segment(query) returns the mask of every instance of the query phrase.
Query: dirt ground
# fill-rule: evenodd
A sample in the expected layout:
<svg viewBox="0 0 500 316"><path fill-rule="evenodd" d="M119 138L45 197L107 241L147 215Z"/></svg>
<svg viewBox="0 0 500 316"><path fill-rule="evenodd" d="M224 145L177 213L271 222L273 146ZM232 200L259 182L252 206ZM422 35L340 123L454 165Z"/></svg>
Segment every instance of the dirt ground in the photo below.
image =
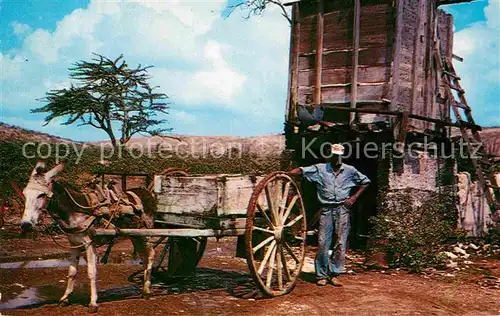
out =
<svg viewBox="0 0 500 316"><path fill-rule="evenodd" d="M119 242L113 250L111 263L99 266L98 274L99 300L99 314L104 315L297 315L307 314L312 315L495 315L500 315L500 290L496 286L488 286L488 280L497 280L500 276L500 260L488 259L476 259L469 269L448 271L436 273L410 274L404 271L390 270L365 270L357 268L353 261L349 262L349 268L355 271L342 277L344 286L340 288L331 286L317 287L314 282L314 275L304 272L292 293L286 296L268 299L262 298L254 286L244 259L234 257L236 241L234 237L218 240L210 239L196 276L184 279L167 278L160 272L153 274L153 297L148 300L140 299L140 278L141 266L130 257L131 245L127 240ZM44 267L44 265L64 265L67 255L48 238L20 239L2 232L0 242L0 315L81 315L86 313L89 299L86 266L80 266L74 294L69 307L60 307L56 304L65 287L66 267Z"/></svg>

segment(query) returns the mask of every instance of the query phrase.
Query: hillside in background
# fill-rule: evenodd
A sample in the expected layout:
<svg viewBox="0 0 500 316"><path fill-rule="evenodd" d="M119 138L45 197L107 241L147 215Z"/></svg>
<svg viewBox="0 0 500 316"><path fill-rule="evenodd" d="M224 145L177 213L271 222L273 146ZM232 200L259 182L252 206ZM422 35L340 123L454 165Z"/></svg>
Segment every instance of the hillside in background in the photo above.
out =
<svg viewBox="0 0 500 316"><path fill-rule="evenodd" d="M498 157L500 157L500 127L493 127L491 128L483 128L483 129L480 133L485 144L486 148L489 153L494 155Z"/></svg>
<svg viewBox="0 0 500 316"><path fill-rule="evenodd" d="M217 153L221 150L226 151L236 151L249 154L261 156L272 156L279 155L285 147L285 140L283 135L268 135L252 137L216 136L190 136L173 134L168 136L140 137L134 138L129 142L128 146L134 148L141 148L145 150L149 148L153 152L158 150L175 151L183 155L191 154L198 156L203 156L203 154ZM29 141L40 142L69 143L74 142L71 140L6 124L0 122L0 142L5 141L12 141L25 142ZM500 157L500 127L492 127L490 128L484 128L481 132L482 138L489 153ZM94 145L107 144L107 141L88 143ZM456 136L460 135L458 129L455 129L452 134Z"/></svg>
<svg viewBox="0 0 500 316"><path fill-rule="evenodd" d="M269 135L250 137L220 136L190 136L173 134L166 136L140 137L131 139L127 144L128 148L144 149L148 149L154 152L161 151L171 151L180 155L205 156L210 154L215 155L221 154L225 152L241 153L266 157L267 156L279 156L285 148L285 140L284 135ZM105 144L109 144L109 142L95 142L94 145Z"/></svg>
<svg viewBox="0 0 500 316"><path fill-rule="evenodd" d="M131 148L146 150L150 150L154 152L161 150L170 152L173 151L182 155L188 155L201 156L211 154L218 154L222 151L235 151L243 153L255 155L270 156L280 155L284 149L285 143L284 135L268 135L252 137L218 136L190 136L173 134L166 136L140 137L131 139L127 145ZM82 142L78 142L44 133L38 132L7 124L0 122L0 142L10 141L23 142L74 143L83 144ZM88 145L108 145L108 141L101 142L89 142Z"/></svg>
<svg viewBox="0 0 500 316"><path fill-rule="evenodd" d="M69 143L74 142L72 140L55 136L48 134L27 129L20 127L7 124L0 122L0 142L7 141L11 141L26 142L30 141L35 142L40 142L63 143Z"/></svg>

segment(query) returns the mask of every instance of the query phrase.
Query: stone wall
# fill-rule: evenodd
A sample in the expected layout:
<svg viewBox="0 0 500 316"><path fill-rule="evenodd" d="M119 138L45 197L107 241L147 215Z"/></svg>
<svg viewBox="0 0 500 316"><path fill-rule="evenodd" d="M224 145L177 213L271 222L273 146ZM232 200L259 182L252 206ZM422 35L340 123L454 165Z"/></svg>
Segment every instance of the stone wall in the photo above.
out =
<svg viewBox="0 0 500 316"><path fill-rule="evenodd" d="M458 198L459 196L458 209L459 214L458 223L459 227L468 231L471 236L481 236L488 231L488 226L492 224L491 212L481 187L477 181L471 181L471 175L467 172L462 172L458 174ZM500 173L496 173L497 181L500 181Z"/></svg>
<svg viewBox="0 0 500 316"><path fill-rule="evenodd" d="M434 192L437 190L437 182L436 182L438 173L439 165L438 159L429 156L425 153L418 153L414 152L411 155L407 154L400 163L402 164L399 166L394 162L389 174L389 191L402 190L409 188L425 191Z"/></svg>
<svg viewBox="0 0 500 316"><path fill-rule="evenodd" d="M455 179L457 183L447 183L444 179L446 173L456 174L455 167L451 165L446 165L443 160L428 156L424 153L414 153L411 158L409 154L401 161L401 165L398 167L393 164L389 173L389 192L388 197L394 196L407 189L411 189L412 194L419 196L414 201L419 204L434 196L434 193L442 193L451 192L450 195L456 192L457 202L458 220L457 227L466 230L472 236L483 236L488 230L488 226L493 224L489 207L483 192L477 181L471 181L471 175L467 172L462 172L458 173ZM500 182L500 173L496 173L497 181ZM452 189L455 184L455 190Z"/></svg>

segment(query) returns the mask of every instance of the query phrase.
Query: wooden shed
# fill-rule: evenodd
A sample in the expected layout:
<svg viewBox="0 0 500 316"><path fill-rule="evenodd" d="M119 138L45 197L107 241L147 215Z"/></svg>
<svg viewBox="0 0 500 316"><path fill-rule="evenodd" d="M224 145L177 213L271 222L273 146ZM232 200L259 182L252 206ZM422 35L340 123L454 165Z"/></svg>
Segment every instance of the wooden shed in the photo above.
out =
<svg viewBox="0 0 500 316"><path fill-rule="evenodd" d="M292 18L289 77L289 88L286 121L292 125L297 122L297 106L322 106L325 110L325 120L348 125L370 123L386 117L396 126L394 116L400 113L407 113L410 119L405 123L406 129L420 132L437 127L433 123L450 120L450 106L442 102L443 92L439 89L443 83L436 70L434 56L435 45L439 45L442 55L452 59L453 31L453 17L437 8L441 5L469 1L408 0L302 0L292 4Z"/></svg>

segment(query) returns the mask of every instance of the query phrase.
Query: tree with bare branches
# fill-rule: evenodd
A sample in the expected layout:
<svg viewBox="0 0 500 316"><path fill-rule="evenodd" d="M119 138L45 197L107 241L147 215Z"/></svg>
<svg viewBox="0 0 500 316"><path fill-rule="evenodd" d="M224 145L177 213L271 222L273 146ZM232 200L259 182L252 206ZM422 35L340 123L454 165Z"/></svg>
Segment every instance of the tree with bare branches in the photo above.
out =
<svg viewBox="0 0 500 316"><path fill-rule="evenodd" d="M157 135L170 130L158 126L167 122L165 119L156 119L157 114L168 114L168 95L154 91L158 88L149 84L150 75L147 70L153 66L129 68L122 55L113 60L95 53L91 61L82 61L75 63L74 67L70 68L70 78L77 82L73 85L69 88L48 91L42 101L48 104L32 110L31 113L50 113L45 119L45 125L54 119L60 117L65 117L66 121L61 124L68 125L78 122L82 125L88 125L106 132L115 148L128 142L133 135L141 133ZM115 135L119 132L119 138Z"/></svg>
<svg viewBox="0 0 500 316"><path fill-rule="evenodd" d="M268 8L269 5L274 6L272 5L279 7L281 11L282 16L286 18L290 25L292 24L292 20L289 12L283 3L283 1L277 0L247 0L239 3L235 5L230 6L230 11L229 15L233 13L237 9L247 12L247 19L254 15L262 15L264 11Z"/></svg>

